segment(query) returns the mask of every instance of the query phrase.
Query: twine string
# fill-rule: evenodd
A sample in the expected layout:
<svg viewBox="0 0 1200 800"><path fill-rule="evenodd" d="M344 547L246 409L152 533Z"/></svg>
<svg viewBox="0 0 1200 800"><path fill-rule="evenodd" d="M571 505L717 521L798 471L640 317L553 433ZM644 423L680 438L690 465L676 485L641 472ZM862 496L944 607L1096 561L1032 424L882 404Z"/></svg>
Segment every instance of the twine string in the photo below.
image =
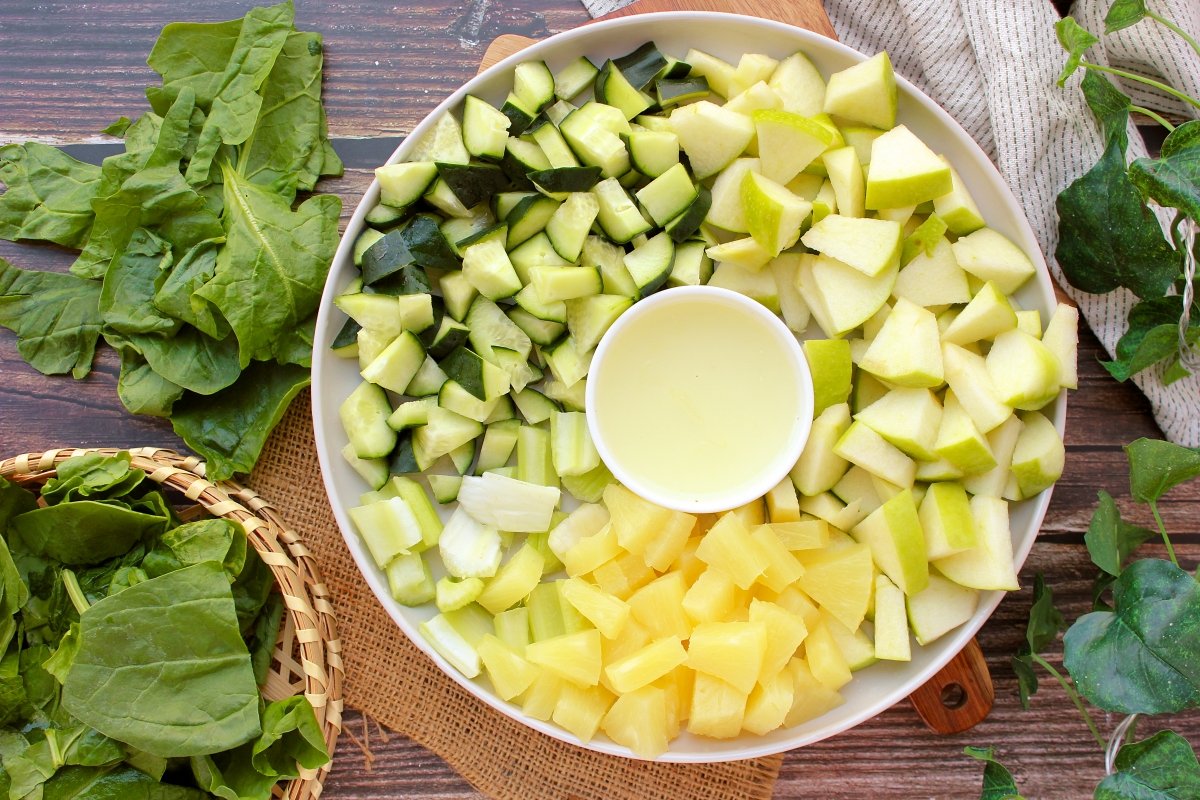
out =
<svg viewBox="0 0 1200 800"><path fill-rule="evenodd" d="M1114 773L1116 760L1127 736L1138 718L1138 714L1131 714L1121 721L1114 730L1107 746L1105 757L1105 764L1106 776Z"/></svg>
<svg viewBox="0 0 1200 800"><path fill-rule="evenodd" d="M1195 221L1188 219L1183 226L1182 237L1184 268L1184 284L1182 294L1182 314L1179 322L1178 337L1179 358L1181 365L1194 374L1200 369L1200 353L1189 343L1189 330L1195 296L1194 280L1196 275L1197 263L1195 250L1196 246L1197 225Z"/></svg>

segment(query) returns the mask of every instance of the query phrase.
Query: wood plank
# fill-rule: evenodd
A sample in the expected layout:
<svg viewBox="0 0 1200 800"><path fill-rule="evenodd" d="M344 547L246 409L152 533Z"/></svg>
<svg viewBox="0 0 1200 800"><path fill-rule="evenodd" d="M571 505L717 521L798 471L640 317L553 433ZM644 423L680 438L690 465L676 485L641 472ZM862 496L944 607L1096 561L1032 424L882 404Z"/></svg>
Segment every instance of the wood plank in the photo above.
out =
<svg viewBox="0 0 1200 800"><path fill-rule="evenodd" d="M699 11L714 11L743 14L781 21L837 39L836 34L820 0L637 0L637 2L609 14L605 19L662 11L694 10Z"/></svg>

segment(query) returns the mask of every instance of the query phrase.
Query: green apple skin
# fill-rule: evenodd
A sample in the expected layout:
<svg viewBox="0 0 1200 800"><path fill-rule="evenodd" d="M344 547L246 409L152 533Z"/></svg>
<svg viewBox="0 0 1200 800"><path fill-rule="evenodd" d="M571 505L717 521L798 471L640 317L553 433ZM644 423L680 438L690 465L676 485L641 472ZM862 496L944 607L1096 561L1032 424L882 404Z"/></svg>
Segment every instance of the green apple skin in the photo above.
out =
<svg viewBox="0 0 1200 800"><path fill-rule="evenodd" d="M802 225L811 212L812 204L793 195L783 186L760 174L749 172L742 177L741 196L747 226L751 235L762 247L773 255L778 255L780 251L795 244L799 237Z"/></svg>
<svg viewBox="0 0 1200 800"><path fill-rule="evenodd" d="M781 184L787 184L834 143L835 137L827 128L808 118L788 111L764 109L753 112L751 116L756 128L758 148L763 174Z"/></svg>
<svg viewBox="0 0 1200 800"><path fill-rule="evenodd" d="M911 629L919 645L927 645L967 621L973 616L978 604L979 591L960 586L936 573L930 573L928 587L921 592L907 597L907 615Z"/></svg>
<svg viewBox="0 0 1200 800"><path fill-rule="evenodd" d="M1002 401L983 357L951 343L943 343L943 362L946 382L981 434L986 434L1012 416L1012 408Z"/></svg>
<svg viewBox="0 0 1200 800"><path fill-rule="evenodd" d="M956 171L951 167L952 189L948 194L934 199L934 211L946 224L949 231L957 236L965 236L985 226L985 222L975 202Z"/></svg>
<svg viewBox="0 0 1200 800"><path fill-rule="evenodd" d="M883 504L883 500L875 489L873 476L858 466L852 466L847 471L832 488L832 492L841 500L848 504L857 502L860 508L869 514Z"/></svg>
<svg viewBox="0 0 1200 800"><path fill-rule="evenodd" d="M961 586L972 589L1013 591L1020 588L1013 562L1012 542L1009 524L1008 503L1001 498L980 495L972 498L970 503L978 538L978 544L971 549L942 558L931 563L943 575Z"/></svg>
<svg viewBox="0 0 1200 800"><path fill-rule="evenodd" d="M1065 448L1061 437L1051 421L1039 412L1027 412L1020 415L1023 426L1014 447L1011 471L1017 482L1021 498L1029 498L1054 484L1062 475L1065 462Z"/></svg>
<svg viewBox="0 0 1200 800"><path fill-rule="evenodd" d="M834 453L834 446L851 425L851 417L848 404L840 403L826 408L814 419L805 448L790 474L797 491L806 496L817 495L833 487L849 467L849 462Z"/></svg>
<svg viewBox="0 0 1200 800"><path fill-rule="evenodd" d="M1005 494L1011 475L1012 456L1023 425L1018 416L1012 415L1002 424L987 434L989 448L996 460L996 466L987 471L965 477L962 482L967 491L974 495L1001 497Z"/></svg>
<svg viewBox="0 0 1200 800"><path fill-rule="evenodd" d="M997 336L986 358L986 366L993 385L998 389L998 398L1008 405L1021 410L1035 410L1043 407L1055 398L1061 389L1059 360L1040 340L1015 328Z"/></svg>
<svg viewBox="0 0 1200 800"><path fill-rule="evenodd" d="M761 161L757 158L737 158L718 175L711 190L712 201L705 219L706 223L736 233L749 233L741 191L742 181L746 174L761 171Z"/></svg>
<svg viewBox="0 0 1200 800"><path fill-rule="evenodd" d="M759 302L774 313L780 313L780 304L778 289L772 271L763 269L751 269L733 261L720 261L717 265L707 284L736 291ZM752 246L756 246L752 239L738 240L738 242L746 241Z"/></svg>
<svg viewBox="0 0 1200 800"><path fill-rule="evenodd" d="M876 657L882 660L901 661L910 661L912 657L908 623L906 616L906 607L905 594L885 575L876 576L874 626L875 640L874 645Z"/></svg>
<svg viewBox="0 0 1200 800"><path fill-rule="evenodd" d="M977 545L977 536L967 494L961 483L953 482L942 482L931 485L920 505L919 516L925 536L928 557L933 560L966 550Z"/></svg>
<svg viewBox="0 0 1200 800"><path fill-rule="evenodd" d="M819 415L828 407L844 403L848 400L852 387L853 367L849 342L844 339L809 339L801 343L809 366L814 388L814 414Z"/></svg>
<svg viewBox="0 0 1200 800"><path fill-rule="evenodd" d="M997 463L985 436L981 434L969 415L962 407L952 390L947 390L944 399L942 420L934 448L936 454L967 474L983 472L994 467Z"/></svg>
<svg viewBox="0 0 1200 800"><path fill-rule="evenodd" d="M926 556L924 535L922 531L917 509L911 491L905 490L886 502L860 522L851 532L855 540L868 545L877 566L905 595L920 592L928 583L928 560Z"/></svg>
<svg viewBox="0 0 1200 800"><path fill-rule="evenodd" d="M898 125L873 141L870 165L866 178L865 208L870 209L883 209L918 205L949 193L954 188L950 167L904 125Z"/></svg>
<svg viewBox="0 0 1200 800"><path fill-rule="evenodd" d="M843 655L852 673L872 665L878 661L875 652L875 646L861 626L856 630L852 631L827 610L822 608L820 611L821 619Z"/></svg>
<svg viewBox="0 0 1200 800"><path fill-rule="evenodd" d="M822 157L822 162L827 171L833 188L839 214L849 217L858 218L865 216L865 180L862 166L858 159L857 153L853 147L841 147L825 152Z"/></svg>

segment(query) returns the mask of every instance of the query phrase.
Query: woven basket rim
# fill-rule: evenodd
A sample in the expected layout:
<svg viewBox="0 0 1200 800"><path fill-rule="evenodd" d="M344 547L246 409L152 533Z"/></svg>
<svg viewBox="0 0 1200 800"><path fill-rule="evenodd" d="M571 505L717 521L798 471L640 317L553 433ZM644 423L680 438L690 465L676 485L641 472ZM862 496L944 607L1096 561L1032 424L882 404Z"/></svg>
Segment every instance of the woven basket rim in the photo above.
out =
<svg viewBox="0 0 1200 800"><path fill-rule="evenodd" d="M125 452L131 455L131 466L143 470L152 481L176 491L205 510L211 516L230 520L243 527L252 546L271 570L284 600L286 614L274 655L283 673L272 672L262 689L265 696L276 699L302 691L312 704L329 753L333 754L342 725L344 668L332 600L314 557L297 534L286 526L271 503L246 487L232 480L213 482L205 478L205 461L164 448L137 447L133 448L61 448L19 455L0 461L0 476L23 485L39 484L54 475L59 462L90 452L109 456ZM305 770L283 788L277 786L274 795L292 800L314 800L319 799L333 760L317 770Z"/></svg>

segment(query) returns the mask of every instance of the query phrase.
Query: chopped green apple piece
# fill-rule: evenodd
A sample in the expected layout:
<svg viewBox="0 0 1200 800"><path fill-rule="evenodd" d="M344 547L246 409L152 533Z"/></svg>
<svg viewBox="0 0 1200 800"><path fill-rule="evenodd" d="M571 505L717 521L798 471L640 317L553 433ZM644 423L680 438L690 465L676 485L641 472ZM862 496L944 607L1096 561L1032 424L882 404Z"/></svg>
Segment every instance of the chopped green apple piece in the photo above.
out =
<svg viewBox="0 0 1200 800"><path fill-rule="evenodd" d="M1011 407L1025 410L1033 410L1043 407L1055 398L1061 389L1058 359L1042 341L1014 328L997 336L986 358L987 371L997 391L997 398Z"/></svg>
<svg viewBox="0 0 1200 800"><path fill-rule="evenodd" d="M748 171L742 178L740 192L747 227L754 240L765 250L774 256L784 249L793 245L799 237L801 225L811 212L811 204L795 196L783 186L760 174Z"/></svg>
<svg viewBox="0 0 1200 800"><path fill-rule="evenodd" d="M784 110L806 117L810 117L822 112L826 87L825 81L817 69L804 53L798 52L781 61L768 80L768 84L782 100Z"/></svg>
<svg viewBox="0 0 1200 800"><path fill-rule="evenodd" d="M927 309L901 298L896 303L859 363L860 367L886 382L905 387L937 387L943 383L944 370L936 317Z"/></svg>
<svg viewBox="0 0 1200 800"><path fill-rule="evenodd" d="M993 281L1003 294L1012 294L1034 274L1035 268L1028 255L1018 246L1008 238L991 228L981 228L968 235L960 238L953 244L955 256L961 268L983 281Z"/></svg>
<svg viewBox="0 0 1200 800"><path fill-rule="evenodd" d="M742 182L746 174L761 171L761 161L756 158L739 158L735 160L718 175L712 186L712 201L705 218L705 222L723 229L739 233L749 233L742 194Z"/></svg>
<svg viewBox="0 0 1200 800"><path fill-rule="evenodd" d="M949 193L934 199L934 213L945 222L950 232L958 236L964 236L984 227L985 222L975 202L956 171L951 167L952 188Z"/></svg>
<svg viewBox="0 0 1200 800"><path fill-rule="evenodd" d="M897 90L893 69L887 52L883 51L864 61L831 75L827 83L823 107L825 113L878 128L889 129L895 125L897 102Z"/></svg>
<svg viewBox="0 0 1200 800"><path fill-rule="evenodd" d="M1061 477L1064 467L1065 451L1062 439L1051 421L1039 412L1028 412L1020 416L1023 426L1013 451L1011 471L1017 481L1021 497L1028 498L1049 487Z"/></svg>
<svg viewBox="0 0 1200 800"><path fill-rule="evenodd" d="M868 277L858 270L828 256L817 256L802 260L798 274L798 288L827 336L831 337L840 336L854 329L878 312L890 296L898 270L894 267L874 277Z"/></svg>
<svg viewBox="0 0 1200 800"><path fill-rule="evenodd" d="M906 598L908 620L917 643L923 646L929 644L967 621L974 615L978 602L978 591L960 586L940 575L930 573L928 587L921 592Z"/></svg>
<svg viewBox="0 0 1200 800"><path fill-rule="evenodd" d="M919 516L925 538L927 558L934 560L966 550L976 545L977 541L974 522L971 512L967 493L961 483L951 481L937 483L930 486L920 505Z"/></svg>
<svg viewBox="0 0 1200 800"><path fill-rule="evenodd" d="M672 131L678 137L681 149L687 154L695 177L701 179L716 174L744 152L754 136L754 125L750 118L724 108L706 100L701 100L693 104L677 108L671 114L670 119Z"/></svg>
<svg viewBox="0 0 1200 800"><path fill-rule="evenodd" d="M952 343L944 343L942 348L944 370L946 382L981 434L989 432L1011 416L1012 408L1004 403L983 357Z"/></svg>
<svg viewBox="0 0 1200 800"><path fill-rule="evenodd" d="M778 183L786 184L824 153L835 141L834 133L824 126L808 118L789 111L768 109L753 112L752 117L757 135L758 150L762 173Z"/></svg>
<svg viewBox="0 0 1200 800"><path fill-rule="evenodd" d="M857 542L869 545L875 563L905 595L919 593L928 584L928 560L926 554L924 536L912 492L905 490L896 495L870 514L850 532Z"/></svg>
<svg viewBox="0 0 1200 800"><path fill-rule="evenodd" d="M834 453L849 462L858 465L870 473L901 487L911 487L914 483L916 466L913 460L865 424L861 422L854 421L833 447Z"/></svg>
<svg viewBox="0 0 1200 800"><path fill-rule="evenodd" d="M863 217L865 213L865 186L863 170L854 147L842 147L825 152L822 158L822 162L827 170L836 199L838 213L847 217Z"/></svg>
<svg viewBox="0 0 1200 800"><path fill-rule="evenodd" d="M988 281L980 289L971 300L954 319L942 334L942 341L963 345L983 339L992 339L1004 332L1017 327L1017 316L1007 296L1001 292L994 282Z"/></svg>
<svg viewBox="0 0 1200 800"><path fill-rule="evenodd" d="M819 413L812 425L808 439L800 457L790 474L793 484L801 494L809 496L821 494L834 486L849 467L848 461L834 452L834 447L852 423L849 408L845 402L829 406Z"/></svg>
<svg viewBox="0 0 1200 800"><path fill-rule="evenodd" d="M880 659L898 661L911 661L911 647L906 610L905 594L885 575L878 575L876 579L875 589L874 644L875 656Z"/></svg>
<svg viewBox="0 0 1200 800"><path fill-rule="evenodd" d="M866 207L870 209L883 209L917 205L949 193L953 188L951 171L948 165L904 125L898 125L876 139L872 145L872 154L866 181Z"/></svg>
<svg viewBox="0 0 1200 800"><path fill-rule="evenodd" d="M878 219L858 218L832 214L817 222L803 235L802 240L806 247L836 259L857 269L871 278L894 265L899 257L901 241L901 224Z"/></svg>
<svg viewBox="0 0 1200 800"><path fill-rule="evenodd" d="M976 496L971 499L970 504L978 536L976 547L933 561L934 567L945 576L959 585L970 589L1011 591L1020 588L1014 565L1008 503L999 497Z"/></svg>
<svg viewBox="0 0 1200 800"><path fill-rule="evenodd" d="M769 261L768 266L775 279L777 289L781 315L788 328L797 333L804 333L812 316L810 310L796 285L796 278L801 258L800 254L784 253Z"/></svg>
<svg viewBox="0 0 1200 800"><path fill-rule="evenodd" d="M958 266L951 243L943 237L935 246L932 253L919 252L899 271L893 294L925 307L967 303L971 298L967 274Z"/></svg>
<svg viewBox="0 0 1200 800"><path fill-rule="evenodd" d="M814 412L818 417L826 408L846 402L851 392L853 366L851 359L849 341L842 339L807 339L802 344L814 385Z"/></svg>
<svg viewBox="0 0 1200 800"><path fill-rule="evenodd" d="M1060 303L1048 322L1041 338L1042 343L1056 356L1060 367L1060 387L1074 389L1078 387L1077 366L1078 324L1079 313L1077 308L1066 304Z"/></svg>
<svg viewBox="0 0 1200 800"><path fill-rule="evenodd" d="M927 461L936 458L935 447L942 417L942 408L936 397L929 389L898 387L856 414L854 418L869 426L892 444L914 458Z"/></svg>

